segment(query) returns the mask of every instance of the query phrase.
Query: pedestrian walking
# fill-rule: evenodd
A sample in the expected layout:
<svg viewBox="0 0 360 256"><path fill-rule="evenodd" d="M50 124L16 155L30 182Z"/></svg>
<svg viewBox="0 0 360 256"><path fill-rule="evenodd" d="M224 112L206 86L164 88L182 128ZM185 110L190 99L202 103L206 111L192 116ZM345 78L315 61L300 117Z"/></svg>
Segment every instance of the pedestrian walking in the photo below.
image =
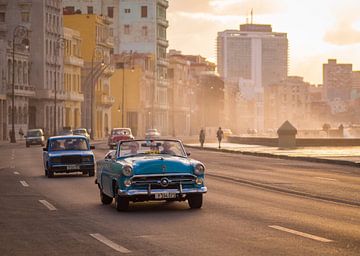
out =
<svg viewBox="0 0 360 256"><path fill-rule="evenodd" d="M221 147L221 141L223 138L224 134L220 126L219 129L217 131L217 137L219 144L219 150Z"/></svg>
<svg viewBox="0 0 360 256"><path fill-rule="evenodd" d="M203 128L200 130L199 139L199 141L201 145L201 147L202 149L205 141L205 132Z"/></svg>

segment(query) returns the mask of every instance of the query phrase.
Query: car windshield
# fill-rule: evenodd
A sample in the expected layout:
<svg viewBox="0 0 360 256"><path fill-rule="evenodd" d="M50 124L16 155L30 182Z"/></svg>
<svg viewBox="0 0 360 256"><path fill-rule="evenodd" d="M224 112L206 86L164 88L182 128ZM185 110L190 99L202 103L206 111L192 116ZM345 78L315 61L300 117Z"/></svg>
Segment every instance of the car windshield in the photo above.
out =
<svg viewBox="0 0 360 256"><path fill-rule="evenodd" d="M142 155L170 155L183 157L187 156L181 143L181 142L173 140L135 140L133 141L125 141L120 143L119 148L118 157L124 157Z"/></svg>
<svg viewBox="0 0 360 256"><path fill-rule="evenodd" d="M118 130L114 130L112 131L112 135L130 135L131 133L129 130L125 129L116 129Z"/></svg>
<svg viewBox="0 0 360 256"><path fill-rule="evenodd" d="M148 131L147 129L147 133L157 133L157 129L149 129Z"/></svg>
<svg viewBox="0 0 360 256"><path fill-rule="evenodd" d="M86 131L84 130L75 130L74 129L73 134L86 134Z"/></svg>
<svg viewBox="0 0 360 256"><path fill-rule="evenodd" d="M49 150L52 151L72 150L88 150L88 146L86 141L85 138L61 138L57 139L52 139L49 143Z"/></svg>
<svg viewBox="0 0 360 256"><path fill-rule="evenodd" d="M39 131L28 131L27 134L28 137L38 137L42 136L42 133Z"/></svg>

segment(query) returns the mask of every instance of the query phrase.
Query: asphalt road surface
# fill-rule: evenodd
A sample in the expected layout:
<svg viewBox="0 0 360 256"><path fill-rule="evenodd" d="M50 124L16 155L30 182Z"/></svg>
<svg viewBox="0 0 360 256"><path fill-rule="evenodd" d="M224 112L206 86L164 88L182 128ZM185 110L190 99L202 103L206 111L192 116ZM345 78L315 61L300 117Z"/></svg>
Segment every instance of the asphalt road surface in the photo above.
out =
<svg viewBox="0 0 360 256"><path fill-rule="evenodd" d="M196 150L191 149L191 157L204 162L207 168L206 184L209 192L204 196L203 208L199 210L190 210L186 202L156 202L131 204L128 212L116 212L114 205L104 206L100 203L98 187L94 184L94 177L73 174L69 175L57 175L51 179L45 178L42 161L42 150L40 146L26 148L23 143L0 145L0 255L97 255L278 255L360 255L360 168L256 157L225 153ZM102 158L108 150L104 144L98 144L95 152L97 159Z"/></svg>

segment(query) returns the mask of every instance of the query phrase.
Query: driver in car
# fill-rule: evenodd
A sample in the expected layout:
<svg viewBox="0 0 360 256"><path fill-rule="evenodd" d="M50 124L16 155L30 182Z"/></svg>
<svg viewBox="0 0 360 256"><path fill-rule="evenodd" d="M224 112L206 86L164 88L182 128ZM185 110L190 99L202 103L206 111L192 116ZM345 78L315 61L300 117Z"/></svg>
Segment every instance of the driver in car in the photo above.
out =
<svg viewBox="0 0 360 256"><path fill-rule="evenodd" d="M176 153L171 149L172 147L171 143L166 141L165 141L162 146L163 146L163 150L159 153L164 154L176 155Z"/></svg>

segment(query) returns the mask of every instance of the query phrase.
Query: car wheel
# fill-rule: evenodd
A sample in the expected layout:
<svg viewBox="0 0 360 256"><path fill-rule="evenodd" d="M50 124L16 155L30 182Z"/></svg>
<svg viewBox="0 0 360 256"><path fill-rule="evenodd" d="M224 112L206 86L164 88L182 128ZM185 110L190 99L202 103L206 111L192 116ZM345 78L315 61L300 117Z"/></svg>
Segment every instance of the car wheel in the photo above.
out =
<svg viewBox="0 0 360 256"><path fill-rule="evenodd" d="M53 178L54 176L54 172L50 170L47 170L47 177L49 178Z"/></svg>
<svg viewBox="0 0 360 256"><path fill-rule="evenodd" d="M108 196L103 193L101 189L100 190L100 197L102 204L107 205L111 204L113 200L113 198Z"/></svg>
<svg viewBox="0 0 360 256"><path fill-rule="evenodd" d="M203 197L203 195L201 194L191 194L193 195L188 195L188 203L191 209L198 209L202 207Z"/></svg>
<svg viewBox="0 0 360 256"><path fill-rule="evenodd" d="M95 173L94 170L89 170L88 172L88 176L91 177L93 177Z"/></svg>
<svg viewBox="0 0 360 256"><path fill-rule="evenodd" d="M28 144L26 144L26 147L30 147L30 145Z"/></svg>
<svg viewBox="0 0 360 256"><path fill-rule="evenodd" d="M119 211L126 211L128 209L129 203L129 199L127 198L116 195L115 198L115 206L118 212Z"/></svg>

